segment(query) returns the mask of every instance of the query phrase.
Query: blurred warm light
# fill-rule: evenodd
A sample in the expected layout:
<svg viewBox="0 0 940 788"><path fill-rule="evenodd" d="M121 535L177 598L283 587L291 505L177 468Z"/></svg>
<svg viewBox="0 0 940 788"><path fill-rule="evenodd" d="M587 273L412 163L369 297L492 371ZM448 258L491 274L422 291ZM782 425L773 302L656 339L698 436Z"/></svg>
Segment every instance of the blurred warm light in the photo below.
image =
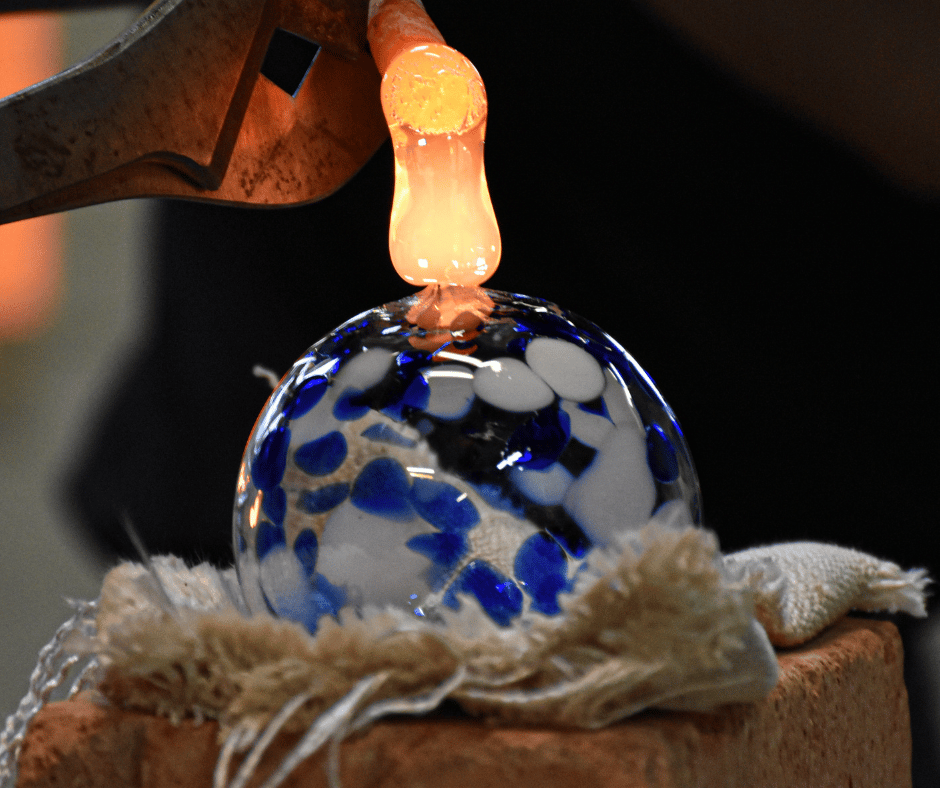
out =
<svg viewBox="0 0 940 788"><path fill-rule="evenodd" d="M502 245L485 177L483 158L487 105L484 85L472 63L456 51L442 44L429 43L409 48L393 59L383 77L381 99L393 142L395 161L395 186L389 240L390 253L397 272L407 281L417 285L479 285L491 276L499 263Z"/></svg>
<svg viewBox="0 0 940 788"><path fill-rule="evenodd" d="M62 216L48 216L0 226L0 339L29 337L48 324L58 300L61 284L62 240ZM0 14L0 97L5 97L57 73L61 69L62 31L60 20L53 15L37 13Z"/></svg>

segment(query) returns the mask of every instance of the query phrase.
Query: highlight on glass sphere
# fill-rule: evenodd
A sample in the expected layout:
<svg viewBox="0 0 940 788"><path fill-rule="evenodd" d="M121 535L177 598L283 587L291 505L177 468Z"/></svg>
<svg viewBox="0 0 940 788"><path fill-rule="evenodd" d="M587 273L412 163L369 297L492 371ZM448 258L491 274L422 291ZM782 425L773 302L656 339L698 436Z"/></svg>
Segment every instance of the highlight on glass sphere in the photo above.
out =
<svg viewBox="0 0 940 788"><path fill-rule="evenodd" d="M470 297L448 299L449 287L429 290L358 315L319 341L295 363L268 400L249 439L239 473L234 514L234 541L240 582L250 609L296 620L315 633L321 617L363 613L367 607L394 606L430 620L441 620L443 611L475 603L498 625L510 626L524 613L559 616L561 595L571 590L580 568L621 533L637 531L663 506L683 506L691 523L700 520L698 481L678 423L648 376L616 342L595 325L542 300L472 287Z"/></svg>
<svg viewBox="0 0 940 788"><path fill-rule="evenodd" d="M381 100L392 138L395 164L395 186L388 244L396 271L408 282L421 286L431 284L471 286L481 284L495 272L501 256L501 239L485 177L483 154L487 112L486 90L476 69L464 55L441 43L429 42L405 49L391 61L382 79Z"/></svg>

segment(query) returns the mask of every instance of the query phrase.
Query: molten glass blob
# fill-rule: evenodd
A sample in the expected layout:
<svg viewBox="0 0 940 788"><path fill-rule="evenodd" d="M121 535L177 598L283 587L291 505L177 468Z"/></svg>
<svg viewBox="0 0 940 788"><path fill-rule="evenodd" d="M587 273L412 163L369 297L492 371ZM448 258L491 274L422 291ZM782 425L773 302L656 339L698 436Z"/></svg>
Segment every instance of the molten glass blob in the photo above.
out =
<svg viewBox="0 0 940 788"><path fill-rule="evenodd" d="M681 507L685 520L699 522L699 486L682 433L671 412L646 374L624 350L598 327L545 301L484 290L490 309L471 329L457 329L443 342L439 324L427 330L408 318L445 302L416 295L357 316L315 344L291 369L267 402L248 441L239 476L234 514L234 538L240 581L250 608L301 622L313 632L322 616L361 612L367 606L394 606L434 619L445 609L476 603L496 623L510 626L526 610L552 616L560 614L559 596L571 589L580 569L621 533L640 529L661 507Z"/></svg>
<svg viewBox="0 0 940 788"><path fill-rule="evenodd" d="M382 79L381 100L393 142L395 162L395 187L389 237L390 252L395 269L406 281L422 286L428 284L479 285L493 274L501 256L501 241L485 177L483 157L487 105L484 85L472 63L458 52L442 44L425 44L406 50L394 59Z"/></svg>

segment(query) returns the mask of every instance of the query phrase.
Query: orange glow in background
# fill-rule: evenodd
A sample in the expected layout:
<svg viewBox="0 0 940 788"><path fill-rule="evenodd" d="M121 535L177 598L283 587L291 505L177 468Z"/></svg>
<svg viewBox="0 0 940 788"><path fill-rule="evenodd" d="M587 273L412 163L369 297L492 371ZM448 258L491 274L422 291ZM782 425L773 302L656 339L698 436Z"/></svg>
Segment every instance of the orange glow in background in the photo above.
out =
<svg viewBox="0 0 940 788"><path fill-rule="evenodd" d="M58 302L61 286L63 217L52 215L0 226L0 340L29 337L47 325ZM56 74L61 69L62 29L60 20L52 15L37 13L0 15L0 99Z"/></svg>
<svg viewBox="0 0 940 788"><path fill-rule="evenodd" d="M390 253L394 267L405 280L416 285L480 285L496 271L501 255L500 236L485 177L483 158L487 105L484 85L473 64L460 53L443 44L431 43L410 47L393 59L382 79L381 102L391 132L395 161L395 186L389 236Z"/></svg>

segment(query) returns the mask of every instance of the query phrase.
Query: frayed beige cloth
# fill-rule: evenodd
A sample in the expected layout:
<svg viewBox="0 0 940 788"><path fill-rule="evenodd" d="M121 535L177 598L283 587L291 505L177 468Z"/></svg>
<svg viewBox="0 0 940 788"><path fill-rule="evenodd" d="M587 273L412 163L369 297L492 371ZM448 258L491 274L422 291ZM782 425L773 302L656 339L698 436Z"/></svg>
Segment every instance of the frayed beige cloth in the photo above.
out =
<svg viewBox="0 0 940 788"><path fill-rule="evenodd" d="M27 695L0 735L0 783L14 778L16 758L30 720L80 656L92 658L72 692L90 686L112 703L172 717L209 717L219 720L223 743L213 787L245 788L266 747L281 730L304 734L263 788L276 788L299 763L320 748L390 713L426 713L450 696L471 713L499 720L559 726L600 727L650 707L708 711L728 703L755 701L767 696L776 683L779 667L772 647L802 643L852 609L900 611L925 616L926 571L907 571L854 550L814 543L774 545L722 556L712 532L685 524L675 509L652 520L643 530L623 535L613 551L592 554L572 593L560 596L563 614L552 617L526 612L509 627L499 627L469 598L440 625L397 609L372 610L337 621L324 617L314 637L296 623L265 616L248 616L234 572L203 565L191 568L175 557L155 558L147 566L125 562L107 574L98 603L76 603L77 612L42 652ZM233 753L252 748L231 781L228 772ZM333 746L328 760L331 785L338 786L337 747Z"/></svg>
<svg viewBox="0 0 940 788"><path fill-rule="evenodd" d="M801 644L850 611L905 613L919 617L926 617L925 592L930 581L924 569L904 571L897 565L849 548L811 542L795 542L749 549L725 557L725 566L744 572L756 595L755 614L775 646L783 647Z"/></svg>
<svg viewBox="0 0 940 788"><path fill-rule="evenodd" d="M508 628L495 625L470 598L441 626L396 609L368 610L362 618L349 615L339 623L325 617L315 637L290 621L244 616L234 575L204 565L190 569L173 557L155 559L152 570L131 562L118 566L105 578L94 637L73 638L69 648L96 654L103 668L98 689L113 703L177 717L199 714L219 719L225 732L240 726L260 731L291 699L306 696L284 725L287 730L304 730L369 676L380 677L359 705L392 702L424 708L435 693L455 698L469 712L506 720L597 728L650 707L708 710L726 703L754 701L767 695L777 680L777 664L771 644L791 645L808 639L853 608L891 610L924 616L925 571L904 572L895 565L845 548L809 543L758 548L722 558L712 532L655 518L641 532L625 535L616 550L593 558L573 593L563 596L563 614L552 618L528 612Z"/></svg>
<svg viewBox="0 0 940 788"><path fill-rule="evenodd" d="M315 637L293 622L264 617L247 618L238 612L229 577L205 565L191 569L171 557L154 561L160 584L144 566L126 563L110 572L102 590L95 638L71 643L71 647L96 652L105 671L98 689L113 703L179 717L196 713L219 719L226 731L244 723L259 730L289 701L302 693L311 695L284 726L289 730L303 730L368 676L385 676L368 701L422 697L459 675L447 693L472 713L514 720L586 727L599 727L650 706L708 708L727 702L757 700L775 685L778 665L763 630L753 622L754 592L742 573L736 580L724 568L714 535L705 530L654 522L622 543L618 552L595 558L556 618L529 612L509 628L498 627L469 599L440 626L394 609L368 611L362 619L350 615L340 623L324 618Z"/></svg>

